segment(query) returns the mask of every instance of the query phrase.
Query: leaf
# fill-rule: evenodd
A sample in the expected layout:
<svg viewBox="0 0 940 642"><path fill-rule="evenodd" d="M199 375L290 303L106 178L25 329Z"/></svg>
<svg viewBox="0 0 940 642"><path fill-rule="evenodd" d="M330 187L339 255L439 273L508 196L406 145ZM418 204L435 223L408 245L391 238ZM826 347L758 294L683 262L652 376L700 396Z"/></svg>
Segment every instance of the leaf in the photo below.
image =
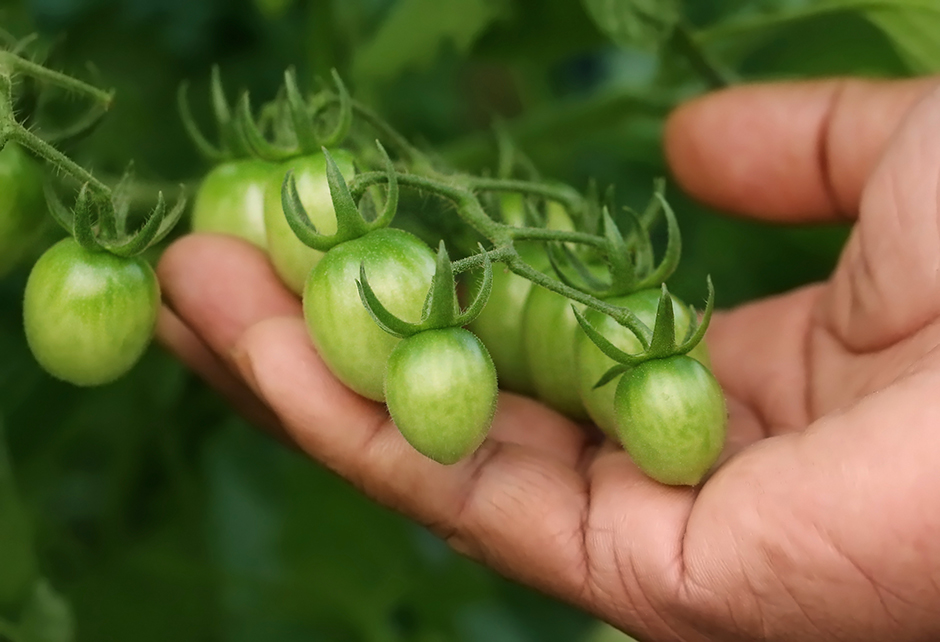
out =
<svg viewBox="0 0 940 642"><path fill-rule="evenodd" d="M919 9L912 7L906 7L902 0L896 0L897 8L870 9L864 12L865 16L877 27L887 34L901 57L914 73L921 74L931 73L940 70L940 5L933 9Z"/></svg>
<svg viewBox="0 0 940 642"><path fill-rule="evenodd" d="M678 0L583 0L586 9L596 24L612 41L621 46L634 47L654 51L661 47L670 36L682 16Z"/></svg>
<svg viewBox="0 0 940 642"><path fill-rule="evenodd" d="M44 580L40 580L37 584L33 595L25 608L19 631L22 642L71 642L75 639L73 618L69 604Z"/></svg>
<svg viewBox="0 0 940 642"><path fill-rule="evenodd" d="M360 48L353 62L354 75L359 79L390 80L407 69L427 67L433 62L442 46L450 45L459 53L465 53L493 22L506 15L506 0L399 0L371 40Z"/></svg>

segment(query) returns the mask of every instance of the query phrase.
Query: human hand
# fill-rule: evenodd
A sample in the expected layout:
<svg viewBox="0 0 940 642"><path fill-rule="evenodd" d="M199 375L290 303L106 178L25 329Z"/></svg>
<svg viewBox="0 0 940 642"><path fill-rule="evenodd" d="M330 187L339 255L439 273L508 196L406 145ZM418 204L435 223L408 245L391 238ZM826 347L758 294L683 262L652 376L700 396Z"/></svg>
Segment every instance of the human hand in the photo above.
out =
<svg viewBox="0 0 940 642"><path fill-rule="evenodd" d="M738 88L696 101L676 112L668 127L667 152L677 178L693 195L724 209L781 222L857 218L851 238L830 281L714 316L708 336L713 365L729 399L728 460L698 489L663 486L641 475L624 452L610 444L597 445L577 426L532 400L502 393L491 436L474 456L453 466L441 466L416 453L397 432L384 407L348 391L330 374L310 344L297 299L282 287L261 253L240 241L208 236L183 238L167 251L158 270L167 304L159 328L162 342L231 398L239 409L384 503L426 525L458 550L525 584L566 600L646 640L914 640L940 637L940 509L935 499L940 477L933 455L940 451L940 350L940 94L933 79L890 83L836 81Z"/></svg>

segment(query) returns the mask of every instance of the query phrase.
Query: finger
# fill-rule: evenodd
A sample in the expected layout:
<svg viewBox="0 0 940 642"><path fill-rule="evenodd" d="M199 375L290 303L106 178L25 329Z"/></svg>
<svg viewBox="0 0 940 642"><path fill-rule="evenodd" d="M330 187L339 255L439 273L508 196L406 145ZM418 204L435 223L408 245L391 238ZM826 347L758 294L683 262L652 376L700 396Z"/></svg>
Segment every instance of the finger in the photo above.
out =
<svg viewBox="0 0 940 642"><path fill-rule="evenodd" d="M766 435L773 435L802 429L812 421L809 405L807 350L807 341L816 307L823 293L823 286L809 286L790 293L766 299L715 315L709 327L706 338L713 369L727 395L746 407L756 419Z"/></svg>
<svg viewBox="0 0 940 642"><path fill-rule="evenodd" d="M668 121L665 140L666 155L677 180L694 196L719 209L770 220L800 222L855 217L863 187L886 148L887 143L912 107L939 82L932 77L898 81L880 81L848 79L767 84L734 88L696 99L679 108Z"/></svg>
<svg viewBox="0 0 940 642"><path fill-rule="evenodd" d="M238 339L249 327L266 318L276 316L302 317L301 303L280 281L265 255L252 245L226 235L187 235L173 244L163 254L157 270L165 301L193 332L203 339L213 352L225 359Z"/></svg>
<svg viewBox="0 0 940 642"><path fill-rule="evenodd" d="M229 367L214 353L168 308L162 307L159 314L156 332L156 337L159 342L223 396L242 417L280 439L285 440L283 428L276 417Z"/></svg>

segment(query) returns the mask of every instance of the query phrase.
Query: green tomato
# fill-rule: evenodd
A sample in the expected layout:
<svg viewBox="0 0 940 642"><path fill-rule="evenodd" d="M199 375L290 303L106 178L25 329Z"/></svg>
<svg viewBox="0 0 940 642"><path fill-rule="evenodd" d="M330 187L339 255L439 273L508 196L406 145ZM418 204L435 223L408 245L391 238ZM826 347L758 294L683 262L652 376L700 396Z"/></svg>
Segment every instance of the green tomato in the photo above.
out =
<svg viewBox="0 0 940 642"><path fill-rule="evenodd" d="M300 199L311 221L320 233L327 235L333 234L338 230L326 175L326 158L321 152L291 160L277 167L268 183L264 201L264 220L270 259L282 281L295 293L301 294L310 271L325 254L307 246L299 240L287 222L282 206L281 191L286 172L293 170ZM352 155L339 148L330 152L344 177L348 180L356 173Z"/></svg>
<svg viewBox="0 0 940 642"><path fill-rule="evenodd" d="M532 282L511 272L503 264L495 264L493 268L492 289L486 305L480 315L469 324L468 328L481 339L491 355L499 377L500 385L504 389L527 395L534 395L535 387L525 354L523 314L526 301L532 288ZM476 279L470 289L470 300L475 296L480 280Z"/></svg>
<svg viewBox="0 0 940 642"><path fill-rule="evenodd" d="M532 290L532 282L510 271L503 265L494 265L492 288L487 304L479 316L468 326L483 342L492 356L499 378L500 386L507 390L531 396L536 395L536 387L526 355L524 312L527 300ZM550 269L547 254L538 242L516 242L516 250L528 264L547 273ZM524 223L523 201L521 194L507 193L501 199L501 209L504 222L518 226ZM548 207L548 228L553 229L573 230L573 225L564 208L551 202ZM480 280L475 278L468 290L468 301L475 297Z"/></svg>
<svg viewBox="0 0 940 642"><path fill-rule="evenodd" d="M388 360L385 382L386 401L392 418L407 441L420 453L442 464L453 464L474 452L484 440L492 423L498 395L496 369L483 343L472 332L459 328L447 328L422 332L402 340L392 352Z"/></svg>
<svg viewBox="0 0 940 642"><path fill-rule="evenodd" d="M48 222L43 186L44 175L41 165L17 144L9 142L0 150L0 279L5 275L30 253L42 237Z"/></svg>
<svg viewBox="0 0 940 642"><path fill-rule="evenodd" d="M360 238L343 243L331 249L312 270L305 286L303 297L304 316L313 342L319 353L334 374L346 385L363 396L378 401L384 400L383 381L387 359L400 340L382 330L371 317L361 301L356 283L360 276L360 265L364 264L369 282L379 299L390 312L407 321L419 321L435 269L436 257L429 247L418 238L402 230L388 228L373 231Z"/></svg>
<svg viewBox="0 0 940 642"><path fill-rule="evenodd" d="M618 380L611 381L599 388L593 387L608 370L617 364L603 353L580 329L576 334L575 344L578 388L580 396L589 416L608 437L617 441L614 399ZM599 331L618 348L629 354L636 354L642 351L642 347L633 333L607 315L593 309L587 309L584 313L585 318ZM607 300L610 304L629 308L644 323L652 329L661 293L659 289L646 289L624 296ZM691 322L689 308L673 297L673 308L677 338L685 337ZM688 354L705 365L710 366L706 345L703 340Z"/></svg>
<svg viewBox="0 0 940 642"><path fill-rule="evenodd" d="M575 345L575 332L582 332L571 307L572 302L561 295L541 287L533 287L526 301L523 316L525 357L537 397L551 407L577 421L587 420L588 416L578 390Z"/></svg>
<svg viewBox="0 0 940 642"><path fill-rule="evenodd" d="M222 163L210 171L203 180L196 195L192 216L192 231L229 234L243 239L262 249L266 249L265 213L265 192L272 179L276 165L262 160L249 159Z"/></svg>
<svg viewBox="0 0 940 642"><path fill-rule="evenodd" d="M70 236L49 248L34 265L27 282L24 298L24 327L29 346L37 361L53 376L79 386L92 386L111 382L129 371L139 359L153 338L160 302L160 289L155 275L149 264L138 258L123 258L104 252L93 252L84 249Z"/></svg>
<svg viewBox="0 0 940 642"><path fill-rule="evenodd" d="M727 427L727 409L722 389L708 368L686 354L644 362L621 376L615 395L617 431L624 448L643 472L663 484L696 486L716 462L723 449Z"/></svg>

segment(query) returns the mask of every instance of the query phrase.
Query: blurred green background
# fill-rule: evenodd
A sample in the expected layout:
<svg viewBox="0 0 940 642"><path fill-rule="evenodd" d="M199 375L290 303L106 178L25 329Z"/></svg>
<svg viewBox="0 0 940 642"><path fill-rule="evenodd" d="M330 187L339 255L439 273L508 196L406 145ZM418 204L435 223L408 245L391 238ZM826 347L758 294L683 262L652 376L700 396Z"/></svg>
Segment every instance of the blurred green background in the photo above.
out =
<svg viewBox="0 0 940 642"><path fill-rule="evenodd" d="M616 185L620 203L642 207L655 177L666 174L659 141L663 118L678 100L708 90L709 81L669 32L677 24L719 69L738 81L844 74L887 77L932 72L940 63L940 15L912 2L861 3L844 0L625 0L618 2L515 0L1 0L0 26L19 36L38 31L52 46L51 65L117 89L116 106L97 132L68 153L102 175L119 175L132 158L144 185L194 184L208 167L186 138L175 105L177 86L188 78L196 116L207 124L209 66L218 62L231 96L245 87L260 101L272 97L287 65L295 65L308 86L335 66L359 98L412 138L457 166L479 171L496 163L491 125L497 117L544 174L583 188L590 177ZM0 455L0 506L22 505L42 574L71 607L77 641L114 641L561 642L605 635L589 617L508 581L458 556L426 531L374 505L320 467L274 443L234 415L212 391L155 346L131 375L102 389L82 390L49 379L32 360L23 338L20 306L28 264L0 281L0 414L18 491L14 497ZM671 287L688 301L703 299L705 274L713 275L720 305L729 306L827 276L847 233L840 227L785 229L727 218L698 206L670 185L669 193L683 229L685 254ZM604 15L601 6L619 7L620 15Z"/></svg>

